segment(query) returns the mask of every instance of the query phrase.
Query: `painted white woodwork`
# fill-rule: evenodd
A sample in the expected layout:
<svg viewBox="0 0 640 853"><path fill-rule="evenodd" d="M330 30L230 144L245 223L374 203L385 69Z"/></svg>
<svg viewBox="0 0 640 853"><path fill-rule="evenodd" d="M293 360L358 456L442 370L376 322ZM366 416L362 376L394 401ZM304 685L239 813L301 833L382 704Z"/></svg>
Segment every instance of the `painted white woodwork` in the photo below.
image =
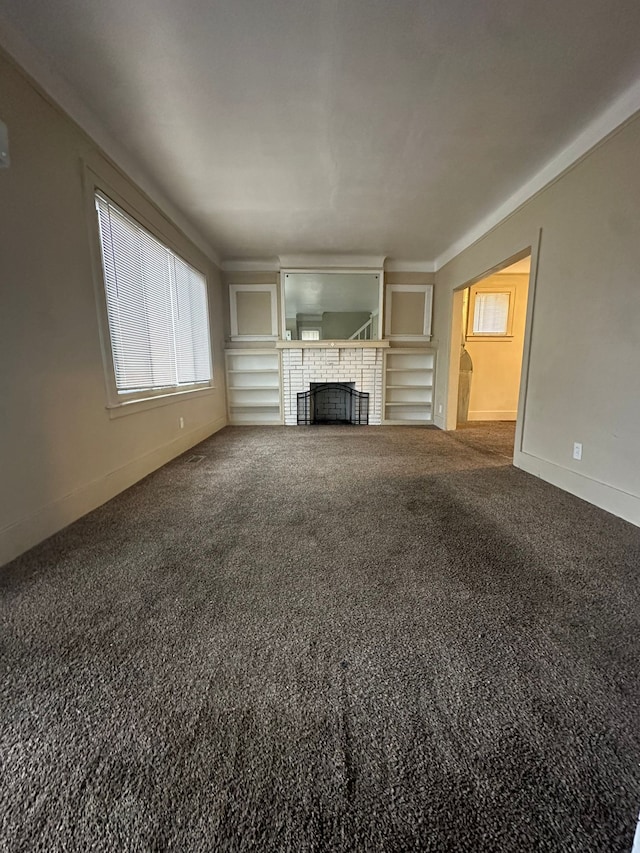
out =
<svg viewBox="0 0 640 853"><path fill-rule="evenodd" d="M259 425L282 424L280 351L273 349L234 349L225 351L228 419L231 424Z"/></svg>
<svg viewBox="0 0 640 853"><path fill-rule="evenodd" d="M388 424L424 424L431 423L433 419L433 396L435 369L435 350L423 348L395 348L386 351L384 361L384 378L383 423Z"/></svg>
<svg viewBox="0 0 640 853"><path fill-rule="evenodd" d="M260 341L275 340L278 335L277 284L230 284L229 290L231 341ZM264 318L265 324L264 333L248 334L243 333L239 323L238 308L238 299L240 294L258 294L265 293L269 294L270 300L269 316Z"/></svg>
<svg viewBox="0 0 640 853"><path fill-rule="evenodd" d="M386 287L385 322L385 337L391 340L423 342L430 342L431 334L433 292L433 284L391 284ZM414 333L397 328L394 324L394 301L399 300L402 293L409 294L419 294L423 296L420 306L420 312L417 325L418 332Z"/></svg>

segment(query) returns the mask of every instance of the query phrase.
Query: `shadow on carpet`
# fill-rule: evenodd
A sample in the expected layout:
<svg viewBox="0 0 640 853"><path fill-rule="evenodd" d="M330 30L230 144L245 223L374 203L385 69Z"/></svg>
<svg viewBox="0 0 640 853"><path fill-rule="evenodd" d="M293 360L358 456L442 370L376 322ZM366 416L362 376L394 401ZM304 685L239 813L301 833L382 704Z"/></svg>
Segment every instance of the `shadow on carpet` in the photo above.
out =
<svg viewBox="0 0 640 853"><path fill-rule="evenodd" d="M630 851L640 798L638 529L506 464L506 460L421 428L227 428L1 571L1 849L9 851L475 851Z"/></svg>

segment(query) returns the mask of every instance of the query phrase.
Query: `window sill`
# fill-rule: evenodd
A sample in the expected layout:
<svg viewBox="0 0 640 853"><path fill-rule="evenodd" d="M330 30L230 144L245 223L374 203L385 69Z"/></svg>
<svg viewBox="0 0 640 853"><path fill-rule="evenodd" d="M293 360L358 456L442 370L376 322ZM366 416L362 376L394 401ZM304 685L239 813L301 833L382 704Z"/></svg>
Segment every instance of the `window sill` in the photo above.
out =
<svg viewBox="0 0 640 853"><path fill-rule="evenodd" d="M493 342L508 341L512 341L515 336L511 334L505 335L486 335L478 334L476 335L467 335L466 342L473 342L484 341Z"/></svg>
<svg viewBox="0 0 640 853"><path fill-rule="evenodd" d="M206 387L177 391L150 397L110 404L106 407L109 414L109 419L115 419L148 410L178 403L183 401L187 398L191 399L211 395L215 389L214 384Z"/></svg>

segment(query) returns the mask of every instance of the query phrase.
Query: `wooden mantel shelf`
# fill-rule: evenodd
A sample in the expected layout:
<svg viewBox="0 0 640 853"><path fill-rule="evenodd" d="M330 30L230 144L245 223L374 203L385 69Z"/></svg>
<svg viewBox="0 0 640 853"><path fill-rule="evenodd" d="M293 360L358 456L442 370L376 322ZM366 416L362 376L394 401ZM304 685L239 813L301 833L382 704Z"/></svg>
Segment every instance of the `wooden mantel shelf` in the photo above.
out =
<svg viewBox="0 0 640 853"><path fill-rule="evenodd" d="M316 349L375 348L388 348L391 343L387 340L330 340L310 341L294 340L290 341L282 340L277 340L275 346L280 349Z"/></svg>

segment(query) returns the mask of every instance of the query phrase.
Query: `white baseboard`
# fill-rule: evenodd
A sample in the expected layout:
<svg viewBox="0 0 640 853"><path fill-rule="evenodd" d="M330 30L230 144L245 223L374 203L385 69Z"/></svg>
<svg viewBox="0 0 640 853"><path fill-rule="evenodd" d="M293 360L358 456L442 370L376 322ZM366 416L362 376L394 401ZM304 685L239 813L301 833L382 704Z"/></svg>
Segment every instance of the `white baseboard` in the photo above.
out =
<svg viewBox="0 0 640 853"><path fill-rule="evenodd" d="M181 435L169 443L153 450L96 480L82 486L73 492L60 498L0 531L0 567L29 549L109 500L135 483L227 425L226 419L222 417Z"/></svg>
<svg viewBox="0 0 640 853"><path fill-rule="evenodd" d="M494 420L515 421L517 417L517 411L485 411L477 410L468 412L468 421L490 421Z"/></svg>
<svg viewBox="0 0 640 853"><path fill-rule="evenodd" d="M637 526L640 526L640 497L634 495L555 464L521 451L515 451L513 465L554 485Z"/></svg>

